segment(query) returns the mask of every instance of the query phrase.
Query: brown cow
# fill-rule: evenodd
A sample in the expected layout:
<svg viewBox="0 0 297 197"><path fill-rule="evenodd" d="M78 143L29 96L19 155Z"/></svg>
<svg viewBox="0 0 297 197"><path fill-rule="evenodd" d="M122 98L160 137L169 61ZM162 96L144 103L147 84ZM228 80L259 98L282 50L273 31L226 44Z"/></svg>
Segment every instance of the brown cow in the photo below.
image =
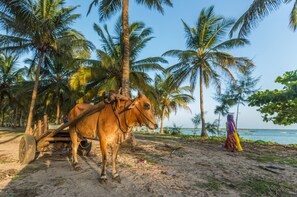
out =
<svg viewBox="0 0 297 197"><path fill-rule="evenodd" d="M153 113L153 108L151 103L144 94L138 93L138 98L131 100L130 99L123 101L118 99L117 101L109 104L105 104L104 108L100 111L87 116L83 118L77 123L69 127L69 130L72 143L72 148L73 164L75 169L79 169L77 155L77 150L82 137L89 138L99 138L102 156L102 165L101 180L106 180L107 178L106 174L107 152L107 144L110 144L112 149L112 177L120 180L116 168L116 160L120 144L125 138L127 134L131 131L133 126L146 126L151 129L156 129L158 126L156 122L156 119ZM93 105L87 104L77 104L70 112L68 116L70 122L84 110L88 109Z"/></svg>

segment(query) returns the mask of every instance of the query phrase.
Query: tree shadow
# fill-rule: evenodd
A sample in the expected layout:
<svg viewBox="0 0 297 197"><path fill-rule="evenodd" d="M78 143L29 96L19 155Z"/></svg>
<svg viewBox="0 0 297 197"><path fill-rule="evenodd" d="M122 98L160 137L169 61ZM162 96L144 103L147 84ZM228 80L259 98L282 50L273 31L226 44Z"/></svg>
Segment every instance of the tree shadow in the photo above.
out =
<svg viewBox="0 0 297 197"><path fill-rule="evenodd" d="M19 137L23 135L24 134L19 134L9 139L4 141L0 141L0 144L4 144L14 140Z"/></svg>

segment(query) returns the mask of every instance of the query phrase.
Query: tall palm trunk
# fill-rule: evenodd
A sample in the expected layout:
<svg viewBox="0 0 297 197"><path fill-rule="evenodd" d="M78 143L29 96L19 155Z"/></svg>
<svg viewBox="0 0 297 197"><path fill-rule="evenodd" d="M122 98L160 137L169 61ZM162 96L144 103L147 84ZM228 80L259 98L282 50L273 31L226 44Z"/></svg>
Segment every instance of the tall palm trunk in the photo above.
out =
<svg viewBox="0 0 297 197"><path fill-rule="evenodd" d="M203 92L203 70L202 66L204 65L201 65L200 70L200 102L201 118L202 128L201 133L201 137L208 137L206 130L205 123L204 108Z"/></svg>
<svg viewBox="0 0 297 197"><path fill-rule="evenodd" d="M18 106L16 106L15 110L14 123L14 127L15 127L19 126L17 125L18 115Z"/></svg>
<svg viewBox="0 0 297 197"><path fill-rule="evenodd" d="M130 74L130 61L129 63L130 55L130 49L129 36L129 12L128 7L129 9L129 0L122 0L122 19L123 39L123 50L122 69L122 94L125 96L130 97L130 82L129 78ZM133 146L137 145L133 132L131 132L131 134L128 140L129 144Z"/></svg>
<svg viewBox="0 0 297 197"><path fill-rule="evenodd" d="M30 134L31 127L33 118L33 112L36 100L37 94L38 85L40 72L43 59L44 55L44 51L41 51L38 63L37 69L35 75L34 83L34 87L33 89L31 102L29 111L27 123L25 132L26 134Z"/></svg>
<svg viewBox="0 0 297 197"><path fill-rule="evenodd" d="M162 135L164 133L163 129L164 125L165 111L165 107L163 107L162 110L161 119L160 132Z"/></svg>
<svg viewBox="0 0 297 197"><path fill-rule="evenodd" d="M1 111L1 113L2 117L1 115L2 119L1 122L1 126L4 127L4 107Z"/></svg>
<svg viewBox="0 0 297 197"><path fill-rule="evenodd" d="M239 107L240 103L238 101L237 106L236 119L236 124L235 122L236 126L236 131L237 129L238 121L239 111Z"/></svg>
<svg viewBox="0 0 297 197"><path fill-rule="evenodd" d="M129 32L129 23L128 19L129 15L128 14L129 0L123 0L122 3L122 18L123 38L123 50L122 69L122 87L123 95L129 97L130 95L130 86L129 81L130 67L129 63L130 53Z"/></svg>
<svg viewBox="0 0 297 197"><path fill-rule="evenodd" d="M56 109L57 107L56 112L56 119L55 123L58 125L59 124L60 114L60 99L58 95L58 99Z"/></svg>

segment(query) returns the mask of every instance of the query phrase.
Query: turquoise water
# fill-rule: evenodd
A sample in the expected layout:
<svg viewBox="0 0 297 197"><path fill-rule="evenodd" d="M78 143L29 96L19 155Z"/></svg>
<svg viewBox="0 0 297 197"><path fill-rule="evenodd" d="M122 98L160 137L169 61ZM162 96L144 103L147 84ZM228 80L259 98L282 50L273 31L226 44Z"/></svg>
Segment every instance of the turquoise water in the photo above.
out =
<svg viewBox="0 0 297 197"><path fill-rule="evenodd" d="M270 129L272 130L264 129L238 129L238 132L241 138L247 139L250 140L259 140L275 142L277 143L286 145L287 144L297 144L297 130L280 130L274 129L276 130ZM192 130L188 129L184 129L186 130L182 130L182 133L187 134L193 134ZM221 136L222 135L226 135L226 132L222 132ZM200 133L200 131L197 131L198 136Z"/></svg>

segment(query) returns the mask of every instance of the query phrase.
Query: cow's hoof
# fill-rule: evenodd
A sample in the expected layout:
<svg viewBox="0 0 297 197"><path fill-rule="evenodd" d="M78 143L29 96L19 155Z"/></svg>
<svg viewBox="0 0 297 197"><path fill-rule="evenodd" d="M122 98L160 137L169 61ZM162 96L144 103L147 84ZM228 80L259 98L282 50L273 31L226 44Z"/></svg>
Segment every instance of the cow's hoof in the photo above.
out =
<svg viewBox="0 0 297 197"><path fill-rule="evenodd" d="M100 184L101 182L102 184L107 182L107 176L106 175L102 175L99 180Z"/></svg>
<svg viewBox="0 0 297 197"><path fill-rule="evenodd" d="M79 166L79 164L78 163L75 163L74 162L73 167L75 171L79 171L83 169Z"/></svg>
<svg viewBox="0 0 297 197"><path fill-rule="evenodd" d="M113 175L112 180L116 182L121 183L121 179L119 175L120 174L115 173L117 174Z"/></svg>

